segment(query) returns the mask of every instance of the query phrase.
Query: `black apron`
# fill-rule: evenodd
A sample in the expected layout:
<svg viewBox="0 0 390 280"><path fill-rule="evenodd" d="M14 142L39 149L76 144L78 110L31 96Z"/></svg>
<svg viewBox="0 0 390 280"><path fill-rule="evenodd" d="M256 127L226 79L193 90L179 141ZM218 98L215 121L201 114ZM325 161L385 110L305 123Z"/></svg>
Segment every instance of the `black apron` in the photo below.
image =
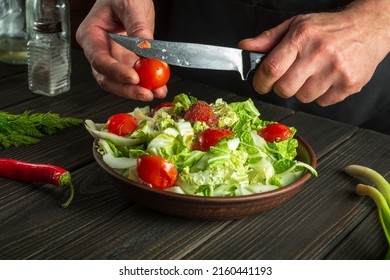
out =
<svg viewBox="0 0 390 280"><path fill-rule="evenodd" d="M352 1L344 0L316 0L229 0L168 0L170 6L162 0L154 2L161 4L157 9L157 26L161 21L164 31L155 35L163 39L176 41L191 42L237 47L238 42L244 38L253 37L291 17L298 14L326 11L337 11ZM247 81L241 81L239 74L228 71L197 70L185 68L179 68L173 67L172 72L185 77L208 83L212 85L232 91L239 95L261 100L290 108L297 111L302 111L340 121L390 134L390 54L377 68L373 77L360 93L352 95L342 102L326 107L320 107L314 102L307 104L301 103L294 98L284 99L273 93L262 95L257 94L253 89L251 79ZM170 14L159 12L158 8L163 6Z"/></svg>

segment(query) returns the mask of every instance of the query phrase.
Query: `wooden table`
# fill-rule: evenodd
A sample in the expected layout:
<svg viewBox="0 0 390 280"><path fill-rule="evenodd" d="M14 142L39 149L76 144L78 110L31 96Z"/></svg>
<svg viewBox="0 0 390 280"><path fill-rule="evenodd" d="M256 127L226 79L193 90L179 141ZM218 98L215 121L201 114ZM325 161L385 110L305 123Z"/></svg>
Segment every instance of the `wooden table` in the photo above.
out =
<svg viewBox="0 0 390 280"><path fill-rule="evenodd" d="M298 194L284 205L266 212L238 220L218 221L196 221L177 218L159 213L127 200L120 196L94 160L92 153L92 138L83 126L69 128L43 138L40 143L16 148L0 149L0 156L35 162L56 164L70 170L77 190L73 203L66 209L59 208L57 201L64 195L64 190L48 185L29 184L0 178L0 259L269 259L383 259L388 246L378 219L376 207L372 200L355 194L354 189L357 181L343 173L343 167L349 164L361 164L371 167L390 179L390 136L322 118L255 101L264 119L277 120L296 127L300 135L311 144L318 158L318 177L310 180ZM100 89L93 78L89 65L80 51L73 51L72 91L55 97L47 97L34 94L28 90L26 67L0 64L0 110L15 113L31 110L35 112L51 112L63 115L103 122L112 114L133 109L147 103L123 99L107 93ZM228 101L240 99L238 95L174 76L169 83L170 101L173 95L185 92L210 102L221 96ZM154 105L162 101L154 100Z"/></svg>

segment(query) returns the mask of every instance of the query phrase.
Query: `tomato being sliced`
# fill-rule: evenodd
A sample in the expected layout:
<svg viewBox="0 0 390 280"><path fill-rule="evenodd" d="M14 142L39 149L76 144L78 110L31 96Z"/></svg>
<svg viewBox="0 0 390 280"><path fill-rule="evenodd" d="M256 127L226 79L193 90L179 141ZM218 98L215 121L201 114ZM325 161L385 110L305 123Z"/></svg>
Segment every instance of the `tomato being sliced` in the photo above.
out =
<svg viewBox="0 0 390 280"><path fill-rule="evenodd" d="M138 158L136 170L139 178L144 182L151 185L153 187L162 190L173 186L177 178L178 172L174 164L167 160L162 157L156 155L148 154L149 155L144 155Z"/></svg>
<svg viewBox="0 0 390 280"><path fill-rule="evenodd" d="M196 143L194 145L194 149L200 150L203 151L207 151L209 150L211 146L216 146L221 139L234 135L235 134L231 130L219 128L209 128L199 133Z"/></svg>
<svg viewBox="0 0 390 280"><path fill-rule="evenodd" d="M134 66L135 71L138 73L140 80L139 85L148 89L153 90L160 87L164 86L168 81L170 77L170 69L168 64L163 61L157 59L147 58L141 58L137 60Z"/></svg>
<svg viewBox="0 0 390 280"><path fill-rule="evenodd" d="M121 113L110 116L107 122L107 127L108 131L117 135L122 136L128 135L134 132L138 127L138 123L137 119L133 116L129 114L125 113Z"/></svg>
<svg viewBox="0 0 390 280"><path fill-rule="evenodd" d="M292 133L290 128L287 126L283 124L278 123L274 123L266 126L258 131L258 135L265 139L268 142L279 142L288 139Z"/></svg>
<svg viewBox="0 0 390 280"><path fill-rule="evenodd" d="M184 119L190 122L200 121L204 122L210 126L215 126L217 122L217 119L214 113L212 108L207 102L203 101L198 101L190 106L190 108L186 111L184 115Z"/></svg>

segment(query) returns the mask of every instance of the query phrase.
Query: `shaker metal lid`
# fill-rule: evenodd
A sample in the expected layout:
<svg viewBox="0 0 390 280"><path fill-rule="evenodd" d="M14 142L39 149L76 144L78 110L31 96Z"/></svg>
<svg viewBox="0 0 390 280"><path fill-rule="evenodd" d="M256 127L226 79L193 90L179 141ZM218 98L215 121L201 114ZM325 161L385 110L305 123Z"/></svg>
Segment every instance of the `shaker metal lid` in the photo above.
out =
<svg viewBox="0 0 390 280"><path fill-rule="evenodd" d="M39 20L34 22L34 28L33 26L34 31L36 31L42 33L57 33L62 31L61 21L54 21L51 19L39 19Z"/></svg>

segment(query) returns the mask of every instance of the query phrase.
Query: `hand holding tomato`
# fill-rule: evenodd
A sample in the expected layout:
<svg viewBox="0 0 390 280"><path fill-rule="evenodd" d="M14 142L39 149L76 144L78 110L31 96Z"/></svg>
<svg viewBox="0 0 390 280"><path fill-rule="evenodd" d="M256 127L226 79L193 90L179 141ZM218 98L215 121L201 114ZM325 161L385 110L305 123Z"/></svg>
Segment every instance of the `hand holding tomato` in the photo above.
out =
<svg viewBox="0 0 390 280"><path fill-rule="evenodd" d="M113 33L144 38L152 39L155 23L155 16L153 0L144 0L142 1L127 1L125 6L122 1L96 1L93 7L78 28L76 36L76 40L83 49L86 57L92 66L92 73L100 87L107 91L119 96L131 99L135 99L145 101L150 101L156 98L164 98L168 92L165 86L152 90L139 86L139 77L132 65L140 58L136 54L124 48L109 38L108 33Z"/></svg>

